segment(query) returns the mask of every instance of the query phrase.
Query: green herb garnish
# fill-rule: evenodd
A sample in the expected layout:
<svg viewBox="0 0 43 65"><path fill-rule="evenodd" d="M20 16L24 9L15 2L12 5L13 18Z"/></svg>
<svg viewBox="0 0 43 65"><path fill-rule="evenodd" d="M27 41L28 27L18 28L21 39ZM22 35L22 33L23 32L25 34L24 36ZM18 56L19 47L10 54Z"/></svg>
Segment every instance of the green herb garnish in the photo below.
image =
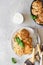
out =
<svg viewBox="0 0 43 65"><path fill-rule="evenodd" d="M24 44L22 40L18 37L15 38L15 39L18 44L23 48L24 48Z"/></svg>
<svg viewBox="0 0 43 65"><path fill-rule="evenodd" d="M18 63L17 62L15 58L12 58L12 62L14 63Z"/></svg>
<svg viewBox="0 0 43 65"><path fill-rule="evenodd" d="M31 16L34 21L37 17L38 16L32 15Z"/></svg>

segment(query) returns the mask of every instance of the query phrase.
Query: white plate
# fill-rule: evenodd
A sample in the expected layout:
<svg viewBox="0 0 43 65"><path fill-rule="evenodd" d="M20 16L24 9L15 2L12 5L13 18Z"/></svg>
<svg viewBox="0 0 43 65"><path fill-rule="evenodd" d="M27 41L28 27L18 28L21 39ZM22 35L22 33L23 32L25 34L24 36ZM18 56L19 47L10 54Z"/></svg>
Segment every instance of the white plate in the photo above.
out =
<svg viewBox="0 0 43 65"><path fill-rule="evenodd" d="M34 29L30 27L22 27L18 28L15 32L12 33L16 34L17 32L18 31L22 29L26 29L30 32L30 36L31 36L33 41L32 44L35 45L37 44L37 36ZM18 56L17 55L17 53L16 55L14 51L13 51L15 55L16 56L18 57L19 61L23 63L26 59L32 57L32 54L29 55L29 54L21 56L22 57ZM40 38L38 34L38 41L40 44ZM10 44L12 45L12 43ZM12 46L10 47L12 48ZM12 50L13 50L14 49L12 49Z"/></svg>

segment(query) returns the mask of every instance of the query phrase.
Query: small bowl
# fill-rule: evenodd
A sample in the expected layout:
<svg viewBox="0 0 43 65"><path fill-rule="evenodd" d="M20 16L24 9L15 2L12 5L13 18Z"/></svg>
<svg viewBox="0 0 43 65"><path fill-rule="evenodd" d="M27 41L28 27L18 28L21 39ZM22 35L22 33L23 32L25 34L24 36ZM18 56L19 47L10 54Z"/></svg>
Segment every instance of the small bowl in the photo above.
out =
<svg viewBox="0 0 43 65"><path fill-rule="evenodd" d="M22 14L18 12L16 13L15 14L13 18L13 23L16 24L22 24L24 20L24 18Z"/></svg>
<svg viewBox="0 0 43 65"><path fill-rule="evenodd" d="M35 16L32 14L32 3L37 0L33 0L31 4L30 11L31 15ZM33 18L34 22L35 22L39 25L43 26L43 24L37 23ZM43 0L40 1L43 3ZM42 3L42 5L43 5L43 4Z"/></svg>

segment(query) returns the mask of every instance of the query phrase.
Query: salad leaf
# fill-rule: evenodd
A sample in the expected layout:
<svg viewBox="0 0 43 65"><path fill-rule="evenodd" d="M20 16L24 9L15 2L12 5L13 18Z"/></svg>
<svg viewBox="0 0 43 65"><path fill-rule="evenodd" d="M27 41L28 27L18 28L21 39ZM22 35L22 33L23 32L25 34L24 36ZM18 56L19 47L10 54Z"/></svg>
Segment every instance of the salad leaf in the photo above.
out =
<svg viewBox="0 0 43 65"><path fill-rule="evenodd" d="M38 16L32 15L31 16L34 21L37 17Z"/></svg>
<svg viewBox="0 0 43 65"><path fill-rule="evenodd" d="M18 44L23 48L24 48L24 44L22 40L18 37L15 38L15 39Z"/></svg>
<svg viewBox="0 0 43 65"><path fill-rule="evenodd" d="M18 63L17 62L15 58L12 58L12 62L14 63Z"/></svg>

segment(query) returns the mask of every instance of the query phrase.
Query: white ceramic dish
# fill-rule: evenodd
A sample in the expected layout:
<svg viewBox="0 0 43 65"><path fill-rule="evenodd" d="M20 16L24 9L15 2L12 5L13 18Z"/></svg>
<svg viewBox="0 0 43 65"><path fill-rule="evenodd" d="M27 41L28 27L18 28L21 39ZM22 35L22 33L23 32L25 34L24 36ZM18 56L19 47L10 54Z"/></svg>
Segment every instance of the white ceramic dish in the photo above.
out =
<svg viewBox="0 0 43 65"><path fill-rule="evenodd" d="M14 32L12 33L16 34L17 32L18 31L22 29L26 29L30 32L30 36L31 36L33 41L32 44L35 45L37 44L37 37L35 31L35 30L30 27L22 27L18 29ZM26 59L32 57L32 54L28 55L29 54L25 55L24 55L20 57L19 55L18 58L21 58L20 61L24 62ZM40 38L38 34L38 41L40 44ZM11 42L12 51L13 49L12 43ZM14 53L16 56L18 55ZM14 52L14 51L13 50L13 52ZM21 61L21 59L22 59L22 60Z"/></svg>
<svg viewBox="0 0 43 65"><path fill-rule="evenodd" d="M13 23L15 24L19 24L23 23L24 19L23 15L20 13L19 12L15 13L15 15L13 17Z"/></svg>

